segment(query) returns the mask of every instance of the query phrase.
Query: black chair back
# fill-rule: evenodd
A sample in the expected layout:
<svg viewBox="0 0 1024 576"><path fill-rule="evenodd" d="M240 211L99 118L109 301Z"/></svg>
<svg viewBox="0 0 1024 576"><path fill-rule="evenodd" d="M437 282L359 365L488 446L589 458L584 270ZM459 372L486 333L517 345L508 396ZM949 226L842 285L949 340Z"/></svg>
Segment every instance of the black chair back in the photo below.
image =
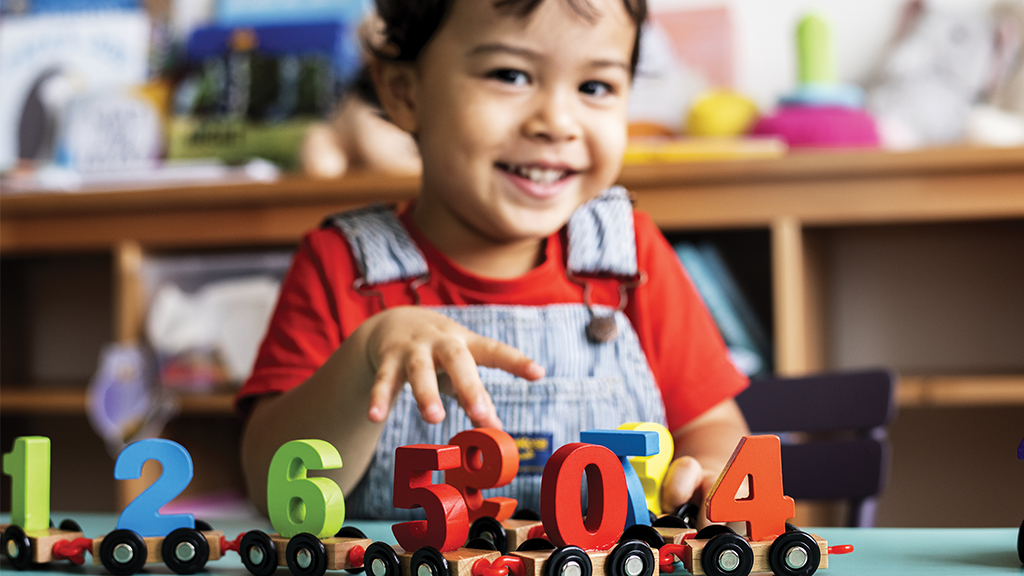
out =
<svg viewBox="0 0 1024 576"><path fill-rule="evenodd" d="M848 526L872 526L878 496L886 484L891 457L887 428L895 413L894 395L896 380L894 374L886 370L865 371L823 374L796 378L762 378L752 380L750 387L736 398L753 433L777 433L782 440L783 479L786 494L798 500L845 500L849 505Z"/></svg>

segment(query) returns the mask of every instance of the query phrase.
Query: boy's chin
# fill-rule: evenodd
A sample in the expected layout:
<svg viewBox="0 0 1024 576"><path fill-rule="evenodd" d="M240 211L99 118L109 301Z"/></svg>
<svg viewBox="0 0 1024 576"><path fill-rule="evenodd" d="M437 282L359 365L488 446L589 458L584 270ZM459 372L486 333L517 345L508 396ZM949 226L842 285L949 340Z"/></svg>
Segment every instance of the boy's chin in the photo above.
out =
<svg viewBox="0 0 1024 576"><path fill-rule="evenodd" d="M509 240L544 239L557 232L567 224L571 211L568 215L556 214L540 214L524 215L509 223L505 230Z"/></svg>

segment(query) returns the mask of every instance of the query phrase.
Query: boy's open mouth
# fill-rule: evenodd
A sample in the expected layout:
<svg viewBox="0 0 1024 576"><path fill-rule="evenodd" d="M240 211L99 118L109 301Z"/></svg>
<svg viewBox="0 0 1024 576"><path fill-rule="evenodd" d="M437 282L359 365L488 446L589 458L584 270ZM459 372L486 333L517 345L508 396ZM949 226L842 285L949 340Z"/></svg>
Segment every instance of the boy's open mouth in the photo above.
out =
<svg viewBox="0 0 1024 576"><path fill-rule="evenodd" d="M576 174L576 171L570 169L556 168L533 165L516 165L501 163L496 163L498 168L515 176L526 179L536 184L543 185L550 185L558 182Z"/></svg>

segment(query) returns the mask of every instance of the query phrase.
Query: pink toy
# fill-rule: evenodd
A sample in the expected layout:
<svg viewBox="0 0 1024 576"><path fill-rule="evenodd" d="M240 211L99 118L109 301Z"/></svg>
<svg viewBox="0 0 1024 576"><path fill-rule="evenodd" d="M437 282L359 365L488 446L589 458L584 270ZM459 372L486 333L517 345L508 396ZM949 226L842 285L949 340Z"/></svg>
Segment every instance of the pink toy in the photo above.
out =
<svg viewBox="0 0 1024 576"><path fill-rule="evenodd" d="M783 138L790 147L826 147L830 148L845 147L868 147L873 148L879 146L879 139L874 119L866 112L860 109L837 106L792 106L780 108L775 114L760 119L754 126L752 135L777 135Z"/></svg>

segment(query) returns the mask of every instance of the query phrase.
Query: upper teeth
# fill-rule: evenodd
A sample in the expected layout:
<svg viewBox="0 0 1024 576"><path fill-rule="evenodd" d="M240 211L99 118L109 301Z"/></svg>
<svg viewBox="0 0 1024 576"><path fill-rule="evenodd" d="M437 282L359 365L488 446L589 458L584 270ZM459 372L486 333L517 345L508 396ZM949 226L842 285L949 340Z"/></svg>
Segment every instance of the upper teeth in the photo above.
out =
<svg viewBox="0 0 1024 576"><path fill-rule="evenodd" d="M566 171L547 168L520 166L511 166L510 171L533 182L540 184L551 184L560 180L565 176Z"/></svg>

